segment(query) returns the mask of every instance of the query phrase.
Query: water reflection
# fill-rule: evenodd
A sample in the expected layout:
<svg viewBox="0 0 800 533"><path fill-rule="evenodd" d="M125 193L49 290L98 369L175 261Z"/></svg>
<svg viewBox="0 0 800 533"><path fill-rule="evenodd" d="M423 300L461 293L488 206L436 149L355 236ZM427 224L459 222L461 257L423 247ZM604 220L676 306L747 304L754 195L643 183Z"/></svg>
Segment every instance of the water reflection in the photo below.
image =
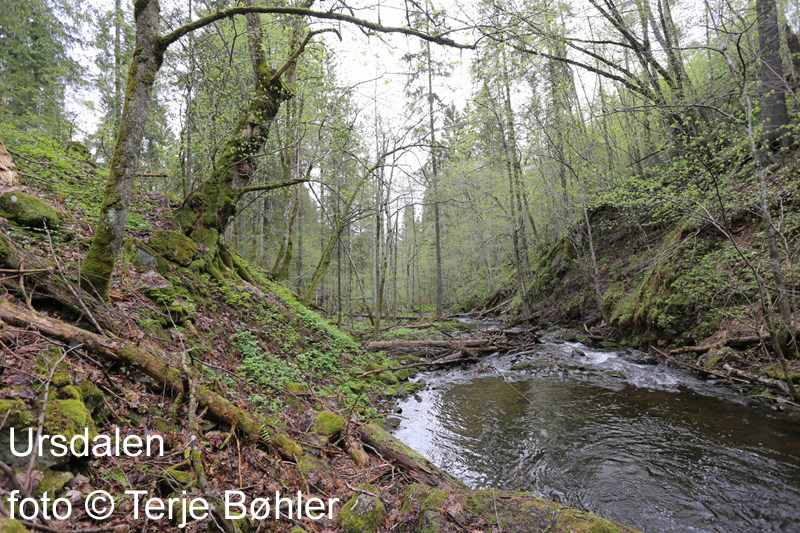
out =
<svg viewBox="0 0 800 533"><path fill-rule="evenodd" d="M588 379L575 379L552 372L526 378L517 374L507 382L497 373L487 377L473 376L453 382L448 377L433 378L435 389L423 391L421 402L411 399L402 404L405 419L396 435L475 488L498 486L514 490L529 490L571 505L582 507L645 531L798 531L800 496L800 424L787 418L699 393L680 383L667 389L639 387L601 375ZM662 369L637 367L624 369L639 379Z"/></svg>

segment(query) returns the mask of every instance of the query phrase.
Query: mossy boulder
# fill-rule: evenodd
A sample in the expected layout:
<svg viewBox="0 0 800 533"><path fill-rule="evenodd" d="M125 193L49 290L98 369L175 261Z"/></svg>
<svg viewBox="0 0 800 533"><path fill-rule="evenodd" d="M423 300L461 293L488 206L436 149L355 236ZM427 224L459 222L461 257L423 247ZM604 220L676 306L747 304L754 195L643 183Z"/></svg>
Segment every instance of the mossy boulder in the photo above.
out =
<svg viewBox="0 0 800 533"><path fill-rule="evenodd" d="M345 419L340 415L327 411L321 411L318 414L313 425L313 431L318 434L325 437L332 438L339 434L339 433L345 424Z"/></svg>
<svg viewBox="0 0 800 533"><path fill-rule="evenodd" d="M104 406L104 393L92 382L88 380L83 380L78 387L83 401L85 405L93 415L97 414Z"/></svg>
<svg viewBox="0 0 800 533"><path fill-rule="evenodd" d="M167 259L182 266L187 267L190 265L197 251L197 244L190 238L176 231L170 230L158 230L151 235L148 242L153 249Z"/></svg>
<svg viewBox="0 0 800 533"><path fill-rule="evenodd" d="M32 195L18 191L10 191L0 196L0 215L22 226L33 228L43 228L56 229L60 227L63 222L63 217L54 206Z"/></svg>
<svg viewBox="0 0 800 533"><path fill-rule="evenodd" d="M62 399L69 399L82 400L82 396L79 389L73 385L68 385L57 390L57 398Z"/></svg>
<svg viewBox="0 0 800 533"><path fill-rule="evenodd" d="M431 533L448 531L448 522L445 515L441 511L450 495L444 492L424 484L415 483L406 487L403 492L403 502L401 508L402 513L416 512L418 517L414 531L422 533Z"/></svg>
<svg viewBox="0 0 800 533"><path fill-rule="evenodd" d="M55 372L51 381L51 385L57 387L64 387L72 384L72 380L70 374L67 372Z"/></svg>
<svg viewBox="0 0 800 533"><path fill-rule="evenodd" d="M370 485L358 485L358 490L344 505L338 516L338 522L347 533L375 533L384 519L387 513L386 509L379 497L380 493L376 486Z"/></svg>
<svg viewBox="0 0 800 533"><path fill-rule="evenodd" d="M81 433L82 435L88 427L90 439L96 435L96 429L90 413L84 404L82 400L73 398L65 399L57 399L51 398L48 402L44 422L43 433L49 435L62 435L68 440ZM17 400L0 400L0 419L5 418L8 412L4 428L0 434L0 460L12 465L18 465L27 463L28 457L18 457L12 454L10 448L10 428L15 428L15 441L18 447L27 447L27 429L36 427L38 408L31 408L23 401ZM49 467L65 464L69 459L69 455L62 457L57 457L52 454L50 448L46 446L44 455L38 459L40 467ZM20 439L23 429L25 433L25 438Z"/></svg>

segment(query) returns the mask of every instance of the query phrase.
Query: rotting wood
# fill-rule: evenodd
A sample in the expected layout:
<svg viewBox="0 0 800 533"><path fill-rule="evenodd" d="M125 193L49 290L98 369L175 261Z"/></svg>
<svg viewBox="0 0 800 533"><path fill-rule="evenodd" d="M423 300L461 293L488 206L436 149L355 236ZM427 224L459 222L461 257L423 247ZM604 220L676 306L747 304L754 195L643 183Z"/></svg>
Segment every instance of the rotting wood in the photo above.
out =
<svg viewBox="0 0 800 533"><path fill-rule="evenodd" d="M775 388L786 394L790 394L790 391L785 383L762 376L755 375L742 370L737 369L726 363L723 365L723 369L730 374L747 380L753 382Z"/></svg>
<svg viewBox="0 0 800 533"><path fill-rule="evenodd" d="M393 462L402 467L405 472L417 481L436 487L446 492L455 491L463 491L466 487L459 481L449 474L441 470L428 460L410 448L398 439L374 424L368 423L358 427L357 432L362 442L373 448L385 459Z"/></svg>
<svg viewBox="0 0 800 533"><path fill-rule="evenodd" d="M713 349L721 347L742 348L758 344L763 341L766 342L770 340L769 334L757 336L747 336L731 338L704 346L686 346L670 350L670 355L675 355L683 353L692 353L703 354Z"/></svg>

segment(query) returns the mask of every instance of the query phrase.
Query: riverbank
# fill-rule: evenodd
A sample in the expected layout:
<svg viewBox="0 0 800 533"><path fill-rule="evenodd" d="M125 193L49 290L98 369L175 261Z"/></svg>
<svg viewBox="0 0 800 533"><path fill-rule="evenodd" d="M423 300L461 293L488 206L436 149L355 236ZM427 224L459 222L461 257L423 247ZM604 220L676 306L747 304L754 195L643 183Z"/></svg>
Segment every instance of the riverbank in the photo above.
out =
<svg viewBox="0 0 800 533"><path fill-rule="evenodd" d="M590 347L548 332L534 351L521 354L491 354L475 364L422 373L419 377L426 382L426 388L397 402L395 435L476 489L499 484L517 490L529 490L568 505L586 508L646 531L784 531L793 528L800 517L793 503L800 495L800 456L795 452L800 444L800 418L761 407L749 407L737 391L717 381L701 379L680 369L661 365L642 352Z"/></svg>
<svg viewBox="0 0 800 533"><path fill-rule="evenodd" d="M108 303L80 290L74 282L90 237L90 222L97 213L104 170L46 138L2 130L4 143L18 155L23 184L0 195L26 210L10 212L0 222L0 263L11 275L4 278L6 292L0 299L2 358L0 362L0 439L10 437L9 428L38 430L69 439L89 429L89 435L161 436L165 454L148 457L85 458L47 454L29 465L12 454L7 440L0 441L3 490L68 499L76 511L61 522L38 513L18 522L0 518L0 529L20 532L52 528L154 531L176 528L185 515L138 521L128 491L140 491L161 501L180 500L184 494L210 503L213 518L188 521L187 532L218 527L229 533L265 530L280 532L345 531L351 533L386 531L540 531L619 532L632 531L602 518L533 495L502 490L472 490L378 427L380 401L419 390L400 358L365 352L353 339L298 302L296 296L232 253L228 259L234 265L217 279L197 268L205 252L180 234L166 228L165 219L173 207L167 198L137 189L121 262L114 276ZM299 492L326 501L339 500L331 519L308 520L285 516L266 522L248 518L227 521L220 503L226 490L241 490L248 499ZM88 493L105 490L116 500L115 512L105 520L94 519L83 510ZM395 371L369 373L389 366Z"/></svg>

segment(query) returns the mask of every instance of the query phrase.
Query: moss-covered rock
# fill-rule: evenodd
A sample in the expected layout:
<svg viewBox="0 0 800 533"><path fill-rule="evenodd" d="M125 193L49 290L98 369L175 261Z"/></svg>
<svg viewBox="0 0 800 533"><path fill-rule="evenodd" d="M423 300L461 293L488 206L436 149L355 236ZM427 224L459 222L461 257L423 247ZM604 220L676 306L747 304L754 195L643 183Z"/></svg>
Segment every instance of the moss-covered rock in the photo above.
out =
<svg viewBox="0 0 800 533"><path fill-rule="evenodd" d="M416 483L406 487L403 492L403 502L401 508L401 513L416 513L418 517L414 531L423 533L447 532L448 522L446 516L442 513L442 509L449 496L444 492L427 485Z"/></svg>
<svg viewBox="0 0 800 533"><path fill-rule="evenodd" d="M22 226L33 228L41 228L46 227L52 229L58 229L63 222L63 217L54 206L32 195L18 191L10 191L0 196L0 215Z"/></svg>
<svg viewBox="0 0 800 533"><path fill-rule="evenodd" d="M78 387L83 401L85 405L93 415L97 414L104 406L104 393L92 382L88 380L83 380Z"/></svg>
<svg viewBox="0 0 800 533"><path fill-rule="evenodd" d="M68 385L57 390L57 398L62 399L73 399L77 400L82 401L82 397L81 393L79 389L73 385Z"/></svg>
<svg viewBox="0 0 800 533"><path fill-rule="evenodd" d="M320 478L329 478L334 476L334 471L327 462L307 454L303 454L298 460L297 464L299 469L305 476L310 477L318 476Z"/></svg>
<svg viewBox="0 0 800 533"><path fill-rule="evenodd" d="M149 245L157 252L167 259L182 266L187 267L191 264L192 260L197 252L197 244L190 238L176 231L170 230L158 230L151 235L149 239Z"/></svg>
<svg viewBox="0 0 800 533"><path fill-rule="evenodd" d="M345 425L345 419L340 415L327 411L322 411L318 413L313 426L313 431L322 436L330 438L335 437Z"/></svg>
<svg viewBox="0 0 800 533"><path fill-rule="evenodd" d="M44 434L51 435L63 435L68 441L76 435L83 434L88 427L90 439L96 435L96 428L90 413L81 399L72 398L66 399L51 398L48 402L43 427ZM18 447L27 445L26 441L18 441L21 430L26 430L26 439L28 428L34 428L36 424L38 408L34 409L30 407L22 401L18 400L0 400L0 419L5 418L8 412L4 428L0 433L0 459L8 464L17 465L27 463L27 457L17 457L10 452L10 435L9 430L12 426L15 430L15 441ZM38 460L41 467L49 467L65 464L69 459L69 455L62 457L57 457L52 454L50 448L46 446L44 455Z"/></svg>
<svg viewBox="0 0 800 533"><path fill-rule="evenodd" d="M374 485L358 485L360 491L355 493L343 506L338 516L338 522L347 533L375 533L385 517L387 512L379 497L380 491Z"/></svg>
<svg viewBox="0 0 800 533"><path fill-rule="evenodd" d="M53 378L50 385L57 387L64 387L72 384L72 380L70 374L67 372L56 372L53 374Z"/></svg>

